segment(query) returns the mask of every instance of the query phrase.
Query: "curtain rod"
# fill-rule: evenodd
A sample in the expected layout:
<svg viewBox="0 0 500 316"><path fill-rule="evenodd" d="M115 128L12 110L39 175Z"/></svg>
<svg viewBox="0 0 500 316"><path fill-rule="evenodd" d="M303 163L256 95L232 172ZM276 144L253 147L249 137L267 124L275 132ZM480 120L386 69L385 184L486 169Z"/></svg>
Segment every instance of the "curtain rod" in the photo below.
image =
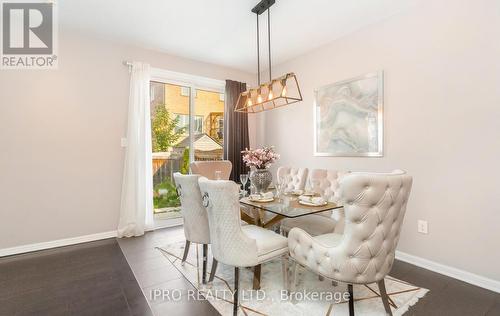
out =
<svg viewBox="0 0 500 316"><path fill-rule="evenodd" d="M131 61L124 60L123 62L122 60L122 64L128 67L128 72L131 73L132 71L132 67L133 65Z"/></svg>

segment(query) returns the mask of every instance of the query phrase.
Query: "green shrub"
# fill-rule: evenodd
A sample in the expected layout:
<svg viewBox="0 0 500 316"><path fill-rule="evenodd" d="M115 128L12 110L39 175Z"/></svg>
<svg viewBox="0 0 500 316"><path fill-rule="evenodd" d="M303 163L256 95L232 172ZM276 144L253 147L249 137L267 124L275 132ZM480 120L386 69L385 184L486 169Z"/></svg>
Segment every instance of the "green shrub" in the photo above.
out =
<svg viewBox="0 0 500 316"><path fill-rule="evenodd" d="M180 173L184 174L188 174L189 172L189 149L187 146L184 150L183 155L183 159L182 164L180 169Z"/></svg>
<svg viewBox="0 0 500 316"><path fill-rule="evenodd" d="M185 128L178 128L179 120L179 116L172 118L170 114L165 105L157 105L151 124L152 134L152 146L153 152L161 152L168 151L170 147L177 143L178 140L183 136L186 131Z"/></svg>
<svg viewBox="0 0 500 316"><path fill-rule="evenodd" d="M167 179L154 187L155 195L153 199L154 207L155 209L162 208L171 207L175 207L180 206L180 200L178 195L176 189L175 185L171 179ZM161 196L158 192L161 188L167 190L167 193Z"/></svg>

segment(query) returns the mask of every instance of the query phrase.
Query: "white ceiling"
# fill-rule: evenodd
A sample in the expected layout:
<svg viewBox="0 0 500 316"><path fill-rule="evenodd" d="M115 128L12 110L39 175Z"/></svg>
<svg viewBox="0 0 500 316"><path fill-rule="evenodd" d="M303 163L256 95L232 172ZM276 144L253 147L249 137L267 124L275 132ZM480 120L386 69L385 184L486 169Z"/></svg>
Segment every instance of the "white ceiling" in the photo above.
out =
<svg viewBox="0 0 500 316"><path fill-rule="evenodd" d="M130 44L196 60L235 68L254 73L256 69L256 16L249 11L260 0L64 0L58 1L60 28L78 29L115 41L126 42ZM271 7L271 36L273 64L277 64L305 53L365 26L406 10L413 6L418 0L276 0L276 4ZM267 14L261 16L261 60L266 61L262 68L267 68Z"/></svg>

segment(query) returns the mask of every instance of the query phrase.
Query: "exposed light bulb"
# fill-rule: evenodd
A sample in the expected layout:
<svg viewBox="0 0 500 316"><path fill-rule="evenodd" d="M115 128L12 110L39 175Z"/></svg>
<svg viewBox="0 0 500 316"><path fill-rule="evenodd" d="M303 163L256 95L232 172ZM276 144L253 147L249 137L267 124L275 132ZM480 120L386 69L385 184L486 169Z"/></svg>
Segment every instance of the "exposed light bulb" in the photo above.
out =
<svg viewBox="0 0 500 316"><path fill-rule="evenodd" d="M252 106L252 102L250 98L249 98L247 102L247 107L248 107Z"/></svg>
<svg viewBox="0 0 500 316"><path fill-rule="evenodd" d="M286 96L287 90L286 86L284 86L282 90L281 96L284 97Z"/></svg>
<svg viewBox="0 0 500 316"><path fill-rule="evenodd" d="M270 90L268 96L268 100L272 100L274 96L272 90Z"/></svg>
<svg viewBox="0 0 500 316"><path fill-rule="evenodd" d="M263 99L262 101L262 97L260 93L259 93L257 97L257 103L262 103Z"/></svg>

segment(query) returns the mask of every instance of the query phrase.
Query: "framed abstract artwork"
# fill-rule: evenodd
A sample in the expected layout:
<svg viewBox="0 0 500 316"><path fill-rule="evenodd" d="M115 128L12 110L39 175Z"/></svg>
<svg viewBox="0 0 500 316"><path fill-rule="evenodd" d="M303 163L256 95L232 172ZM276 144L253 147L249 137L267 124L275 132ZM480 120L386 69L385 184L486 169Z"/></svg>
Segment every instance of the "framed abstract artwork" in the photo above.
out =
<svg viewBox="0 0 500 316"><path fill-rule="evenodd" d="M314 97L314 156L383 157L383 72L379 71L328 85L315 90Z"/></svg>

